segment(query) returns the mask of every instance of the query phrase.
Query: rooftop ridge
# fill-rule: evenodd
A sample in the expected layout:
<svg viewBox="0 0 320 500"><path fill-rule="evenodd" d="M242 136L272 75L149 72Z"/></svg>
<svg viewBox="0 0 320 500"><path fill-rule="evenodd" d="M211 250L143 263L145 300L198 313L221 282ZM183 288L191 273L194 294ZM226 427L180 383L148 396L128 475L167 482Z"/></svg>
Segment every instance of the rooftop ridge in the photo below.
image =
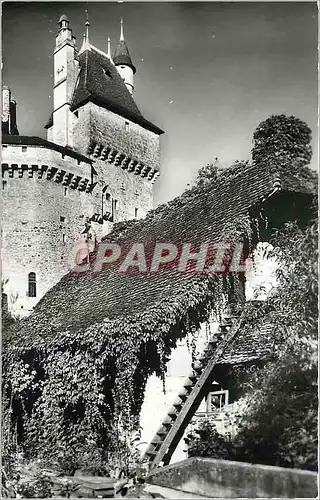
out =
<svg viewBox="0 0 320 500"><path fill-rule="evenodd" d="M91 49L95 50L97 52L105 57L107 57L112 63L111 57L106 53L100 49L96 47L90 43L89 46L90 44Z"/></svg>

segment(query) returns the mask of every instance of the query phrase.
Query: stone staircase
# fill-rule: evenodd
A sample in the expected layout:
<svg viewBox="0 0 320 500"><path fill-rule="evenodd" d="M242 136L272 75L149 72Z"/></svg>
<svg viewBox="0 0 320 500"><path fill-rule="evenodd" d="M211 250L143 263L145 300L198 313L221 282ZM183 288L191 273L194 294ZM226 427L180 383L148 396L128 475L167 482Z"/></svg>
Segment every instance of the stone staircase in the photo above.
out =
<svg viewBox="0 0 320 500"><path fill-rule="evenodd" d="M200 359L195 364L192 371L185 381L182 388L179 393L177 398L168 412L162 423L145 452L142 461L147 462L150 470L159 466L162 461L162 465L168 465L172 456L190 421L209 389L213 381L215 367L228 344L233 340L239 330L241 323L241 316L233 324L229 322L220 325L219 330L209 341Z"/></svg>

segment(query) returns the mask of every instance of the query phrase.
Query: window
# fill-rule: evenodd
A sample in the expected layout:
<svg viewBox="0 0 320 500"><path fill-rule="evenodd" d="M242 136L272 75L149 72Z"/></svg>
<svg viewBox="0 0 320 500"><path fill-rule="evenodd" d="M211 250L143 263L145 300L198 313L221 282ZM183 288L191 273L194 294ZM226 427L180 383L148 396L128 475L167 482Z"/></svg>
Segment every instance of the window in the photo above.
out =
<svg viewBox="0 0 320 500"><path fill-rule="evenodd" d="M68 189L66 186L64 189L64 196L68 196Z"/></svg>
<svg viewBox="0 0 320 500"><path fill-rule="evenodd" d="M222 391L218 391L210 392L207 397L207 412L213 412L219 410L224 406L229 404L229 391L227 390L220 390Z"/></svg>
<svg viewBox="0 0 320 500"><path fill-rule="evenodd" d="M66 242L66 234L63 234L62 236L62 240L65 245Z"/></svg>
<svg viewBox="0 0 320 500"><path fill-rule="evenodd" d="M135 208L134 211L134 217L137 218L138 216L138 208Z"/></svg>
<svg viewBox="0 0 320 500"><path fill-rule="evenodd" d="M27 150L27 146L22 146L22 152L26 152Z"/></svg>
<svg viewBox="0 0 320 500"><path fill-rule="evenodd" d="M118 200L114 199L113 202L114 210L117 210L118 208Z"/></svg>
<svg viewBox="0 0 320 500"><path fill-rule="evenodd" d="M65 216L60 216L60 222L65 222L66 220Z"/></svg>
<svg viewBox="0 0 320 500"><path fill-rule="evenodd" d="M34 272L30 272L28 275L28 297L36 297L36 275Z"/></svg>
<svg viewBox="0 0 320 500"><path fill-rule="evenodd" d="M2 189L4 190L6 188L7 182L8 181L4 180L2 182Z"/></svg>
<svg viewBox="0 0 320 500"><path fill-rule="evenodd" d="M129 122L126 121L125 124L125 130L128 131L129 131Z"/></svg>
<svg viewBox="0 0 320 500"><path fill-rule="evenodd" d="M121 190L125 191L125 185L123 181L121 184Z"/></svg>

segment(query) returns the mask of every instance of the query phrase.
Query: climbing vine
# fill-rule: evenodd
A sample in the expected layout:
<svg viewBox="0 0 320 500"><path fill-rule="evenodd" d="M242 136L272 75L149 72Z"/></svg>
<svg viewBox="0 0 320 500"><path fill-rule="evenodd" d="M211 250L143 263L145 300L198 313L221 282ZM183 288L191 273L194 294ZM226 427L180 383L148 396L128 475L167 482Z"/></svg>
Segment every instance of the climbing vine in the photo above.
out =
<svg viewBox="0 0 320 500"><path fill-rule="evenodd" d="M31 341L24 347L20 347L18 335L23 335L23 321L19 326L19 330L12 329L8 334L8 343L4 353L3 395L8 417L4 431L15 438L27 457L34 457L60 464L67 459L70 469L80 468L84 456L94 449L103 457L110 457L110 453L119 456L129 446L131 434L137 427L146 384L149 376L154 372L164 381L166 365L172 350L176 347L177 341L191 335L189 343L194 361L196 336L201 324L209 320L210 315L218 316L226 301L232 296L234 311L243 300L243 294L241 276L191 275L179 283L177 293L165 297L131 317L123 317L90 325L85 331L56 331L47 318L45 326L50 333L44 340L40 325L34 324ZM116 227L108 239L124 238L129 231L162 216L170 211L187 205L203 191L206 197L210 191L210 185L200 186L196 184L179 198L150 212L145 220ZM221 230L221 238L229 242L246 241L246 254L252 251L257 234L249 214L244 212ZM218 182L224 183L236 176L243 166L238 164L228 173L221 173ZM120 450L119 440L120 434L127 436Z"/></svg>

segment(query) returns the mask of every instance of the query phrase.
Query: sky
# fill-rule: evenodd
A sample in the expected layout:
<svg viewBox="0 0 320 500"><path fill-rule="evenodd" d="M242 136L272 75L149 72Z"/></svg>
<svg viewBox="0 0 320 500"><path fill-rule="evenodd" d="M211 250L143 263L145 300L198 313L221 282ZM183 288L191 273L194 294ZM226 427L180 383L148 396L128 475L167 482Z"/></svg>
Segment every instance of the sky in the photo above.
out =
<svg viewBox="0 0 320 500"><path fill-rule="evenodd" d="M155 205L167 201L180 194L195 179L198 169L217 158L227 167L233 160L249 160L253 133L259 123L273 114L293 115L305 121L313 131L313 167L317 165L317 6L315 2L134 2L126 0L122 2L3 2L2 31L3 69L2 82L10 87L16 101L19 134L46 137L45 125L52 110L53 64L53 51L58 19L63 12L68 16L79 47L84 33L85 9L88 8L90 25L89 37L92 44L106 52L108 35L114 49L119 38L120 16L124 19L125 37L136 69L134 98L144 116L166 132L161 138L161 174L155 185Z"/></svg>

